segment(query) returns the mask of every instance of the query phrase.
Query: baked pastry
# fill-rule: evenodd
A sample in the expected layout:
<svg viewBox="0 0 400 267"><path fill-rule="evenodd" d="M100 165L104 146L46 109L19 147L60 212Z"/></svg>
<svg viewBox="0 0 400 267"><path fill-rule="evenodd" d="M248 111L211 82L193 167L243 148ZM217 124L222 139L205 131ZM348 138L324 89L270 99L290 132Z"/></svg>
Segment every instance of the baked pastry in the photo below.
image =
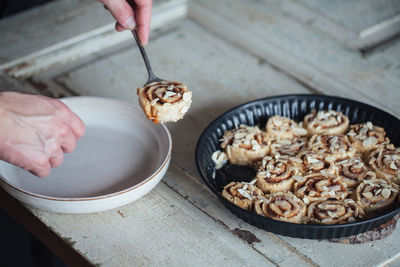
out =
<svg viewBox="0 0 400 267"><path fill-rule="evenodd" d="M173 122L183 118L185 114L190 107L192 100L192 92L182 83L171 81L161 81L157 82L153 82L143 87L137 89L137 93L139 100L139 102L147 118L156 123L163 122Z"/></svg>
<svg viewBox="0 0 400 267"><path fill-rule="evenodd" d="M372 169L376 172L378 178L386 179L387 181L395 183L399 185L400 183L400 148L396 148L392 145L387 145L377 149L371 152L369 156L369 164Z"/></svg>
<svg viewBox="0 0 400 267"><path fill-rule="evenodd" d="M384 129L380 127L374 125L370 122L359 124L349 126L351 127L347 135L349 138L349 140L353 146L358 152L363 153L373 150L390 143L389 137L386 137L386 133Z"/></svg>
<svg viewBox="0 0 400 267"><path fill-rule="evenodd" d="M321 154L309 151L307 151L300 153L297 157L292 159L292 161L299 167L303 174L311 173L328 172L330 171L331 163L326 160L326 156L323 154Z"/></svg>
<svg viewBox="0 0 400 267"><path fill-rule="evenodd" d="M238 182L232 182L225 186L222 192L222 196L229 201L234 204L244 209L251 211L253 204L253 199L263 195L262 191L254 185L246 183Z"/></svg>
<svg viewBox="0 0 400 267"><path fill-rule="evenodd" d="M305 204L308 204L312 202L331 199L335 199L342 200L346 198L347 194L347 189L339 177L334 176L326 173L313 173L301 177L297 177L296 181L294 185L294 194L301 199L302 199Z"/></svg>
<svg viewBox="0 0 400 267"><path fill-rule="evenodd" d="M292 186L294 182L294 176L299 175L300 171L295 166L288 156L277 156L273 158L269 156L263 157L262 163L259 170L256 175L257 180L256 184L264 193L285 192L291 190Z"/></svg>
<svg viewBox="0 0 400 267"><path fill-rule="evenodd" d="M355 187L365 179L372 179L376 177L375 172L371 171L368 167L362 160L360 157L355 157L343 160L336 162L331 166L332 172L340 176L341 180L349 187Z"/></svg>
<svg viewBox="0 0 400 267"><path fill-rule="evenodd" d="M307 215L310 223L319 224L329 225L334 224L340 224L351 223L359 220L365 217L365 213L361 206L357 204L354 200L350 199L344 200L329 200L317 201L310 204L307 210Z"/></svg>
<svg viewBox="0 0 400 267"><path fill-rule="evenodd" d="M262 200L256 200L254 205L254 209L255 213L263 216L282 221L295 223L299 223L299 224L307 222L306 217L306 206L303 201L296 197L293 193L289 192L283 193L284 192L280 192L272 194L268 197L268 201Z"/></svg>
<svg viewBox="0 0 400 267"><path fill-rule="evenodd" d="M214 152L211 157L215 165L215 169L217 170L221 168L227 161L227 156L225 152L223 151L218 150Z"/></svg>
<svg viewBox="0 0 400 267"><path fill-rule="evenodd" d="M225 133L222 140L221 146L226 152L228 159L231 164L235 164L245 166L251 166L256 161L260 160L268 154L270 150L268 143L268 138L266 132L261 131L258 127L253 127L244 125L240 125L239 129L227 131Z"/></svg>
<svg viewBox="0 0 400 267"><path fill-rule="evenodd" d="M363 207L366 212L370 212L385 208L389 206L394 203L397 198L398 194L398 187L394 185L383 179L373 179L369 180L365 180L356 188L355 195L355 200Z"/></svg>
<svg viewBox="0 0 400 267"><path fill-rule="evenodd" d="M349 158L355 155L356 151L351 145L349 141L347 136L343 135L313 135L309 142L309 150L310 150L316 153L325 154L325 159L329 162L335 162L333 161Z"/></svg>
<svg viewBox="0 0 400 267"><path fill-rule="evenodd" d="M314 109L311 113L306 115L303 122L304 127L310 135L319 134L339 135L347 132L349 125L349 121L348 117L341 113L336 111L330 110L329 111L323 110L316 112Z"/></svg>
<svg viewBox="0 0 400 267"><path fill-rule="evenodd" d="M294 121L286 117L282 117L277 115L274 116L269 118L266 125L266 130L270 137L274 138L285 139L291 139L295 137L306 136L307 132L303 127L299 125Z"/></svg>
<svg viewBox="0 0 400 267"><path fill-rule="evenodd" d="M295 156L304 151L307 149L307 139L303 137L295 137L291 139L280 139L276 138L271 140L270 143L270 147L271 149L270 154L273 156L278 154L280 155Z"/></svg>

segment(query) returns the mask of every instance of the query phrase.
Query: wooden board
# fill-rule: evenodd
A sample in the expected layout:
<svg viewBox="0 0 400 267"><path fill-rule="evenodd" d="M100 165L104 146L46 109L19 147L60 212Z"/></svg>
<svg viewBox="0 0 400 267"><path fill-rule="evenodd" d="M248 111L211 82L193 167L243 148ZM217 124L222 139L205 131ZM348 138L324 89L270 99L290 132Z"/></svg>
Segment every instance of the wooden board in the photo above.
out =
<svg viewBox="0 0 400 267"><path fill-rule="evenodd" d="M400 86L400 68L392 68L392 61L378 55L374 61L369 61L368 57L364 58L358 53L348 49L320 32L311 29L288 15L276 1L271 0L259 1L225 0L209 2L200 0L191 3L188 16L204 27L251 54L255 55L276 68L298 80L314 90L322 93L336 95L356 99L374 105L400 116L397 106L400 98L400 91L395 89ZM398 41L394 50L398 50Z"/></svg>

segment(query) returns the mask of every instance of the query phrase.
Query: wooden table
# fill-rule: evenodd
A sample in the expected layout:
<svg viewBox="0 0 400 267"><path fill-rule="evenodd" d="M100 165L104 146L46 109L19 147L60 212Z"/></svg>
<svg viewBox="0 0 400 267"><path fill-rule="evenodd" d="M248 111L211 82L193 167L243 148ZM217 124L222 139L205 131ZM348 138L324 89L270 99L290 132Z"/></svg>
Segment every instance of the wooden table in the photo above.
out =
<svg viewBox="0 0 400 267"><path fill-rule="evenodd" d="M173 156L171 166L160 184L142 199L123 207L105 212L83 215L54 214L24 206L4 192L0 192L0 205L66 262L71 265L127 266L138 265L171 265L318 266L400 266L400 229L383 240L357 245L338 244L327 241L297 239L276 235L249 225L231 214L203 184L195 167L194 158L195 145L202 130L217 116L228 109L244 102L267 96L297 93L331 94L354 99L376 106L400 117L400 39L394 39L384 44L364 38L365 31L372 24L394 15L380 6L375 13L349 6L343 10L344 0L331 1L225 0L214 1L200 0L194 1L168 0L155 2L151 39L147 49L154 69L159 76L184 82L193 90L193 104L185 119L168 126L173 138ZM61 0L0 21L0 51L1 89L36 92L54 97L74 95L90 95L121 99L137 103L135 88L144 83L146 73L140 54L129 33L115 33L111 18L101 5L91 0L73 1ZM345 10L352 19L332 18L329 14L343 14ZM386 1L386 5L392 4L389 10L397 12L396 1Z"/></svg>

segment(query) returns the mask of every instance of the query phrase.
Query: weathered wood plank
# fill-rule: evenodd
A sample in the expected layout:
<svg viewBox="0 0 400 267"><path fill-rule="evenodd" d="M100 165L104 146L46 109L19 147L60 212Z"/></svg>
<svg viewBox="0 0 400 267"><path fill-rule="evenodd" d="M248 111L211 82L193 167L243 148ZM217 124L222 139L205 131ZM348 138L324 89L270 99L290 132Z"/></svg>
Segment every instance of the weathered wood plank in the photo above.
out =
<svg viewBox="0 0 400 267"><path fill-rule="evenodd" d="M0 65L0 69L10 75L15 77L26 78L36 74L40 73L56 66L64 64L116 45L133 38L129 31L125 31L121 33L115 31L114 26L116 22L109 22L94 29L56 43L33 52L6 62ZM163 26L168 22L181 19L186 16L187 8L185 0L170 0L154 6L152 18L152 30L157 29ZM18 52L25 51L24 45L18 45ZM82 16L78 16L79 19L83 19ZM21 38L27 38L24 36L18 36ZM87 20L92 17L87 16ZM103 17L107 15L109 14L103 14ZM50 21L46 20L47 24Z"/></svg>
<svg viewBox="0 0 400 267"><path fill-rule="evenodd" d="M383 57L378 61L372 62L356 53L347 49L325 35L311 29L288 16L283 11L276 1L243 1L239 0L225 1L199 1L191 2L188 15L206 28L247 51L264 59L270 64L287 73L299 80L321 92L357 99L378 106L395 114L400 115L397 107L400 96L400 91L396 90L400 84L400 68L389 68ZM240 38L237 37L240 31Z"/></svg>
<svg viewBox="0 0 400 267"><path fill-rule="evenodd" d="M177 168L173 163L168 174L163 178L163 182L177 192L215 220L221 223L225 228L234 233L235 229L241 231L248 231L249 235L253 235L261 242L252 242L251 238L244 238L244 241L249 242L251 246L261 253L265 255L275 263L280 266L317 266L314 262L283 242L278 236L248 224L243 221L230 212L206 186L188 173Z"/></svg>
<svg viewBox="0 0 400 267"><path fill-rule="evenodd" d="M155 189L138 201L120 208L96 214L76 215L53 214L38 210L31 210L35 215L64 239L71 240L71 246L80 253L89 259L92 264L99 264L103 266L160 265L187 265L189 262L195 266L216 265L233 265L254 266L258 265L273 266L272 262L215 222L209 217L173 191L161 182Z"/></svg>
<svg viewBox="0 0 400 267"><path fill-rule="evenodd" d="M333 38L338 40L348 47L355 49L368 49L398 35L400 30L400 5L398 1L394 0L386 0L380 1L368 0L361 2L339 0L329 1L301 0L282 1L283 9L308 26L312 27L330 35Z"/></svg>

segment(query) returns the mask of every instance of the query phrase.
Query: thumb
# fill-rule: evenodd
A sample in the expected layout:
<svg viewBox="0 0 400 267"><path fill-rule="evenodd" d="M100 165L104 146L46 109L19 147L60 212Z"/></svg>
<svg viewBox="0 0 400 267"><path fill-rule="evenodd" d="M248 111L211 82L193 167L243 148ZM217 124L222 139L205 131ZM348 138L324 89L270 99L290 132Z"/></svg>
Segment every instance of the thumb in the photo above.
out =
<svg viewBox="0 0 400 267"><path fill-rule="evenodd" d="M105 1L102 1L104 5L105 5L112 15L117 21L119 25L120 25L124 28L132 30L134 29L136 25L132 8L125 0L109 0Z"/></svg>

